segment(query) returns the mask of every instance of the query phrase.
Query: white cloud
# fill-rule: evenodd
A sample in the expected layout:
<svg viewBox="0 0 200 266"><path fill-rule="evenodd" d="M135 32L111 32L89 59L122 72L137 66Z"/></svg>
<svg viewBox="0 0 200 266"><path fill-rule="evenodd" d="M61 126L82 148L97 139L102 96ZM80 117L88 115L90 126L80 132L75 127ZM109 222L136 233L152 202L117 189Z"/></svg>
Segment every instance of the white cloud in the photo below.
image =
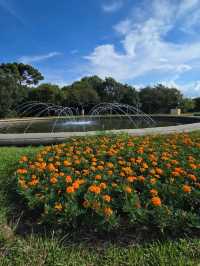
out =
<svg viewBox="0 0 200 266"><path fill-rule="evenodd" d="M31 63L38 62L48 59L52 58L56 56L61 55L61 53L57 52L49 52L51 53L41 55L25 56L20 57L18 60L18 61L26 64Z"/></svg>
<svg viewBox="0 0 200 266"><path fill-rule="evenodd" d="M115 12L122 8L123 4L123 1L121 0L115 0L109 3L105 4L102 5L102 7L103 11L109 13Z"/></svg>
<svg viewBox="0 0 200 266"><path fill-rule="evenodd" d="M96 47L92 53L85 57L88 61L88 74L96 74L104 78L106 76L111 76L122 81L132 81L136 78L144 76L149 73L159 74L160 73L170 75L177 78L187 71L191 71L196 66L196 62L200 59L200 44L199 40L194 41L190 40L182 42L176 42L168 38L170 31L179 29L177 27L184 27L188 21L188 11L191 17L198 12L197 5L200 9L200 1L194 0L182 0L178 1L170 0L153 0L148 8L148 17L146 13L142 18L134 15L134 11L131 16L120 22L114 26L115 31L121 34L121 41L123 49L118 52L114 44L106 44Z"/></svg>
<svg viewBox="0 0 200 266"><path fill-rule="evenodd" d="M180 90L185 95L183 96L194 98L198 96L199 96L200 92L200 80L196 80L195 82L191 82L183 84L180 84L172 80L170 81L160 81L159 83L164 85L170 88L176 88Z"/></svg>

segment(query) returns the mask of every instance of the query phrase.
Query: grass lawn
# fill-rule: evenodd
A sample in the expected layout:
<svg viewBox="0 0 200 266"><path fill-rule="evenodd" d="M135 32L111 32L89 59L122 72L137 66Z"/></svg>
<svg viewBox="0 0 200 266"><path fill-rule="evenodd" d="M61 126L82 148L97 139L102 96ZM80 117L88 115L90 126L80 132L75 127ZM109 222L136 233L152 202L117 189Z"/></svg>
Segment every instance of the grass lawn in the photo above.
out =
<svg viewBox="0 0 200 266"><path fill-rule="evenodd" d="M68 233L64 236L58 235L55 231L39 233L29 231L17 230L21 225L21 216L14 211L9 194L12 189L12 185L13 173L16 169L19 157L25 154L29 156L37 152L39 148L34 148L30 147L24 148L0 148L0 265L9 265L13 266L18 265L32 265L50 265L54 266L69 265L85 266L102 265L118 266L133 265L150 265L154 266L159 265L193 265L195 266L200 265L200 238L190 239L183 236L179 239L173 240L155 240L150 242L138 241L127 241L127 243L119 239L105 240L106 236L104 236L104 240L95 238L92 240L87 237L76 240L74 234ZM12 198L13 202L19 200Z"/></svg>

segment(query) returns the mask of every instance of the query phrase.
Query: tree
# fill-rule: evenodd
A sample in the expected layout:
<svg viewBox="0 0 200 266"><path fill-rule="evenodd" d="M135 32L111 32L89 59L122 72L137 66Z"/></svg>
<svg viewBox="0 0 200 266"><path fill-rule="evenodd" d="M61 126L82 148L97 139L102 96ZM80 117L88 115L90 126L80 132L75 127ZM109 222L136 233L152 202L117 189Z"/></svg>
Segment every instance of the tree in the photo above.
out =
<svg viewBox="0 0 200 266"><path fill-rule="evenodd" d="M200 97L195 98L193 99L195 104L195 109L194 107L195 111L198 111L199 113L200 109Z"/></svg>
<svg viewBox="0 0 200 266"><path fill-rule="evenodd" d="M19 85L16 81L14 77L6 74L1 68L0 71L0 116L1 118L13 116L16 116L16 112L15 110L18 104L22 101L25 96L26 91L25 93L24 87Z"/></svg>
<svg viewBox="0 0 200 266"><path fill-rule="evenodd" d="M190 112L194 111L195 107L195 101L193 99L187 98L183 98L180 104L180 107L182 111L186 113L186 112Z"/></svg>
<svg viewBox="0 0 200 266"><path fill-rule="evenodd" d="M13 62L15 63L0 64L0 68L5 74L6 75L12 77L16 80L17 84L22 85L28 86L29 85L37 85L39 81L43 80L44 79L41 73L36 69L30 65L26 64L20 63Z"/></svg>
<svg viewBox="0 0 200 266"><path fill-rule="evenodd" d="M172 107L173 108L179 107L183 97L181 93L178 89L174 88L168 88L162 85L163 84L158 84L157 86L153 87L147 87L143 89L139 92L139 95L142 106L142 110L145 112L150 113L168 113Z"/></svg>
<svg viewBox="0 0 200 266"><path fill-rule="evenodd" d="M70 86L63 87L62 90L64 94L64 102L63 100L64 105L70 106L73 107L78 107L86 109L88 109L89 106L92 106L98 103L99 103L100 99L97 92L93 88L90 83L87 79L82 79L81 81L75 82Z"/></svg>
<svg viewBox="0 0 200 266"><path fill-rule="evenodd" d="M43 83L45 84L42 84L37 87L31 88L28 93L29 102L30 101L36 101L43 102L47 103L60 104L62 100L62 93L59 87L59 86L47 83Z"/></svg>

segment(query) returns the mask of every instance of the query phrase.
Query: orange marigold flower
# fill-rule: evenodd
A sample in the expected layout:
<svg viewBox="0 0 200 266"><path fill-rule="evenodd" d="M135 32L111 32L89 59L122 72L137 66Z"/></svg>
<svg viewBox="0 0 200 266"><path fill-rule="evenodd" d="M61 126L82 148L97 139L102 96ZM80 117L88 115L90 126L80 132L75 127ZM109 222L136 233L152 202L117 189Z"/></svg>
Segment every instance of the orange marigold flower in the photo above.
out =
<svg viewBox="0 0 200 266"><path fill-rule="evenodd" d="M74 187L72 186L70 186L66 188L66 192L69 194L74 193Z"/></svg>
<svg viewBox="0 0 200 266"><path fill-rule="evenodd" d="M156 189L152 189L151 188L150 193L152 196L157 196L158 195L158 191Z"/></svg>
<svg viewBox="0 0 200 266"><path fill-rule="evenodd" d="M197 166L194 164L190 164L190 167L193 169L197 169Z"/></svg>
<svg viewBox="0 0 200 266"><path fill-rule="evenodd" d="M101 190L99 186L95 185L91 185L88 189L89 191L96 194L100 194Z"/></svg>
<svg viewBox="0 0 200 266"><path fill-rule="evenodd" d="M142 182L144 182L145 178L144 176L138 176L138 180Z"/></svg>
<svg viewBox="0 0 200 266"><path fill-rule="evenodd" d="M183 185L183 188L182 188L185 193L190 193L191 191L191 187L188 185Z"/></svg>
<svg viewBox="0 0 200 266"><path fill-rule="evenodd" d="M157 174L162 175L163 174L163 170L159 168L157 168L155 169Z"/></svg>
<svg viewBox="0 0 200 266"><path fill-rule="evenodd" d="M56 169L54 165L55 164L49 163L47 166L47 170L51 172L56 171Z"/></svg>
<svg viewBox="0 0 200 266"><path fill-rule="evenodd" d="M101 171L105 168L101 165L98 165L97 168L97 169Z"/></svg>
<svg viewBox="0 0 200 266"><path fill-rule="evenodd" d="M23 156L20 158L20 162L27 162L28 160L27 156Z"/></svg>
<svg viewBox="0 0 200 266"><path fill-rule="evenodd" d="M38 179L35 179L31 180L28 184L31 186L36 186L39 182L39 180Z"/></svg>
<svg viewBox="0 0 200 266"><path fill-rule="evenodd" d="M188 175L189 179L193 180L191 181L196 181L197 179L197 177L195 175L191 174Z"/></svg>
<svg viewBox="0 0 200 266"><path fill-rule="evenodd" d="M109 175L113 175L113 171L112 170L108 170L107 173Z"/></svg>
<svg viewBox="0 0 200 266"><path fill-rule="evenodd" d="M105 202L110 202L111 201L111 197L109 195L105 195L104 194L103 199Z"/></svg>
<svg viewBox="0 0 200 266"><path fill-rule="evenodd" d="M17 170L17 173L20 174L26 174L27 173L27 169L21 168Z"/></svg>
<svg viewBox="0 0 200 266"><path fill-rule="evenodd" d="M113 214L113 210L109 207L105 207L107 208L104 208L104 212L105 216L109 217Z"/></svg>
<svg viewBox="0 0 200 266"><path fill-rule="evenodd" d="M97 180L101 180L102 176L101 178L101 175L96 175L95 178Z"/></svg>
<svg viewBox="0 0 200 266"><path fill-rule="evenodd" d="M106 183L102 182L103 183L99 183L101 184L99 185L101 189L106 189L107 187Z"/></svg>
<svg viewBox="0 0 200 266"><path fill-rule="evenodd" d="M23 188L27 188L27 186L25 180L19 179L18 182L19 186L21 186Z"/></svg>
<svg viewBox="0 0 200 266"><path fill-rule="evenodd" d="M74 189L78 189L79 187L80 186L78 181L75 181L72 185Z"/></svg>
<svg viewBox="0 0 200 266"><path fill-rule="evenodd" d="M158 197L154 197L151 199L151 203L155 206L161 206L161 199Z"/></svg>
<svg viewBox="0 0 200 266"><path fill-rule="evenodd" d="M107 162L106 165L108 168L114 168L114 164L111 162Z"/></svg>
<svg viewBox="0 0 200 266"><path fill-rule="evenodd" d="M150 181L151 184L155 184L157 182L156 178L151 178Z"/></svg>
<svg viewBox="0 0 200 266"><path fill-rule="evenodd" d="M137 180L137 177L133 176L130 176L126 179L130 182L133 182Z"/></svg>
<svg viewBox="0 0 200 266"><path fill-rule="evenodd" d="M58 181L56 177L54 176L50 178L50 183L52 184L56 184Z"/></svg>
<svg viewBox="0 0 200 266"><path fill-rule="evenodd" d="M68 177L67 175L65 179L67 183L71 183L72 181L72 177L68 175Z"/></svg>
<svg viewBox="0 0 200 266"><path fill-rule="evenodd" d="M55 204L54 208L59 211L63 210L61 209L63 208L61 203L55 203Z"/></svg>
<svg viewBox="0 0 200 266"><path fill-rule="evenodd" d="M128 193L129 195L132 191L132 188L128 186L127 185L124 189L124 191Z"/></svg>
<svg viewBox="0 0 200 266"><path fill-rule="evenodd" d="M71 162L67 161L69 160L64 160L63 163L64 167L65 165L66 167L71 166Z"/></svg>

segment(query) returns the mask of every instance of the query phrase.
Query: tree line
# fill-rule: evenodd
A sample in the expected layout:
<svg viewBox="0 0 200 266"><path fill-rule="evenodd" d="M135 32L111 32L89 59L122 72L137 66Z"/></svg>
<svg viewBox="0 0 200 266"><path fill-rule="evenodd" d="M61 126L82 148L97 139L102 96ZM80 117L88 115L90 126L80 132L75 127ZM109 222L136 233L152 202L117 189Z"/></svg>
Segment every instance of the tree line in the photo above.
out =
<svg viewBox="0 0 200 266"><path fill-rule="evenodd" d="M85 77L69 85L60 88L58 85L47 83L41 83L44 78L40 72L31 65L20 63L4 63L0 65L0 118L11 117L16 117L20 114L16 112L18 105L32 101L36 101L77 108L80 109L84 108L86 113L96 104L104 102L114 102L136 106L144 112L151 114L154 113L168 113L171 108L179 107L184 112L200 111L200 97L195 99L185 98L177 88L169 88L161 84L150 86L137 90L132 86L118 82L110 77L102 79L97 76Z"/></svg>

